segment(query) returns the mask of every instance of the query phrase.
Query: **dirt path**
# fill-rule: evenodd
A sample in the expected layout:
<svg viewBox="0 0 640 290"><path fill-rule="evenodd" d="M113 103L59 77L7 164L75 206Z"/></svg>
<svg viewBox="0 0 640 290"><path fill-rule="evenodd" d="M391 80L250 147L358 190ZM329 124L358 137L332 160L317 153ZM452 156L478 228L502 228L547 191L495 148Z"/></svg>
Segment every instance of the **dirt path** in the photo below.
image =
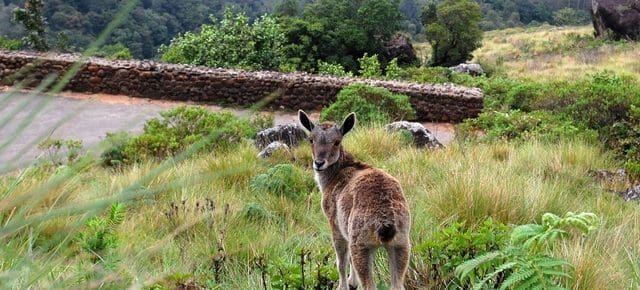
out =
<svg viewBox="0 0 640 290"><path fill-rule="evenodd" d="M42 153L37 148L37 144L47 137L82 140L84 147L89 148L95 146L102 140L107 132L114 132L123 130L137 132L141 130L145 121L150 118L158 116L158 112L189 103L169 101L162 101L101 94L94 94L90 95L64 92L54 97L47 97L43 95L35 95L25 91L12 95L8 94L8 88L0 88L0 169L9 165L18 166L32 161ZM428 129L432 131L440 141L446 144L453 138L453 124L425 123ZM296 114L291 112L274 112L276 124L296 122ZM250 112L245 109L231 109L239 115L246 115ZM218 106L205 106L214 111L224 109Z"/></svg>

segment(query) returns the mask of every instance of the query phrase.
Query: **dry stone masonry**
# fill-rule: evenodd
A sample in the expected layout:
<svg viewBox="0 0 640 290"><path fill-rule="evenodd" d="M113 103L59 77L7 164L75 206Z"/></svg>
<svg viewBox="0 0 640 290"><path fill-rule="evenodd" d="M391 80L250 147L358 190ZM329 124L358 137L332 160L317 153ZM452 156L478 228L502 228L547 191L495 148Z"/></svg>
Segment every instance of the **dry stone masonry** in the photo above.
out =
<svg viewBox="0 0 640 290"><path fill-rule="evenodd" d="M458 122L466 118L478 116L483 107L483 94L481 90L449 84L440 85L420 84L404 82L331 77L301 73L287 74L275 72L247 72L238 70L218 69L199 66L167 64L147 60L113 61L97 58L90 58L83 61L83 67L64 88L76 92L115 94L166 100L187 101L237 106L251 106L262 100L271 99L266 108L286 110L319 110L333 102L340 89L352 83L364 83L374 86L383 87L394 92L408 95L417 113L417 121ZM81 59L80 55L0 51L0 76L5 84L12 85L28 76L33 79L29 85L34 86L51 74L63 75L76 62Z"/></svg>

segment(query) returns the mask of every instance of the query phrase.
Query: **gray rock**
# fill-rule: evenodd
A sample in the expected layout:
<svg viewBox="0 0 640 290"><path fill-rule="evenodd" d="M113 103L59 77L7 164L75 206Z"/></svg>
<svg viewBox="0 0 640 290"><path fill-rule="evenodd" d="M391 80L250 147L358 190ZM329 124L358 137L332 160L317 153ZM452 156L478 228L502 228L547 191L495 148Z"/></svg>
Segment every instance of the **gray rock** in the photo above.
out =
<svg viewBox="0 0 640 290"><path fill-rule="evenodd" d="M640 185L635 185L622 192L619 192L619 195L626 201L640 200Z"/></svg>
<svg viewBox="0 0 640 290"><path fill-rule="evenodd" d="M289 124L279 125L275 127L267 129L257 133L255 143L258 148L262 150L274 142L277 141L281 142L291 147L297 146L300 142L306 138L306 132L300 127L296 124Z"/></svg>
<svg viewBox="0 0 640 290"><path fill-rule="evenodd" d="M288 151L289 150L289 146L281 142L277 141L271 143L262 150L258 155L259 158L265 158L269 157L275 153L275 152L280 150L284 150Z"/></svg>
<svg viewBox="0 0 640 290"><path fill-rule="evenodd" d="M473 76L479 76L483 74L484 74L484 72L480 64L472 63L463 63L456 66L450 67L448 68L451 70L460 73L465 73L469 74Z"/></svg>
<svg viewBox="0 0 640 290"><path fill-rule="evenodd" d="M425 128L421 123L404 121L399 121L386 125L386 129L390 131L398 131L405 130L411 133L413 137L414 144L418 147L426 147L430 149L441 148L443 146L428 129Z"/></svg>
<svg viewBox="0 0 640 290"><path fill-rule="evenodd" d="M626 171L623 169L619 169L614 172L606 170L589 170L588 173L591 176L595 179L599 181L609 182L614 181L622 182L627 180L628 178Z"/></svg>
<svg viewBox="0 0 640 290"><path fill-rule="evenodd" d="M610 35L615 39L621 39L640 40L640 1L636 0L592 0L592 8L591 6L592 19L595 30L596 37L604 37Z"/></svg>

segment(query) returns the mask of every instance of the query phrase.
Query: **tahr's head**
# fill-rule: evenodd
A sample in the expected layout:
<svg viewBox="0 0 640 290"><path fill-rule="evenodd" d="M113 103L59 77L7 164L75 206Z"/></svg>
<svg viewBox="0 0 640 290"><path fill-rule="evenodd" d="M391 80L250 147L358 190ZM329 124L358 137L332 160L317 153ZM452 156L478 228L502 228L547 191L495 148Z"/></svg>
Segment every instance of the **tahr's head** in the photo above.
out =
<svg viewBox="0 0 640 290"><path fill-rule="evenodd" d="M335 163L339 160L342 148L342 137L346 134L355 126L356 120L356 114L353 112L348 115L340 126L331 122L326 122L319 124L312 122L304 111L299 110L299 118L300 124L310 132L309 139L312 149L313 161L313 167L315 171L323 171Z"/></svg>

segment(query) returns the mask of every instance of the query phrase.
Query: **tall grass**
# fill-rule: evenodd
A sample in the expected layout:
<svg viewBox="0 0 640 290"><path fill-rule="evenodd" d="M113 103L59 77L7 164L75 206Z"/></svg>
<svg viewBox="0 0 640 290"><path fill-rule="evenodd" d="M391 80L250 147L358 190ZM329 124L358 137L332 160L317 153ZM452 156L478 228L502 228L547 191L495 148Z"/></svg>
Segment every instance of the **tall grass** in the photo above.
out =
<svg viewBox="0 0 640 290"><path fill-rule="evenodd" d="M130 194L138 198L125 200L126 210L124 221L116 227L117 246L100 253L91 253L81 249L77 240L77 233L85 230L84 225L89 216L103 213L100 207L73 214L64 214L30 223L3 235L1 284L14 288L85 287L92 288L108 285L116 288L162 286L191 281L203 287L226 289L262 289L262 273L256 262L261 259L270 265L282 260L295 262L301 249L315 254L332 251L330 233L320 208L320 193L315 189L302 201L269 194L259 195L250 189L250 180L275 164L290 163L310 176L308 144L294 150L294 161L288 155L265 160L256 159L257 150L245 142L224 154L202 154L168 166L155 175L159 163L145 163L118 170L89 165L48 191L41 199L14 206L16 212L28 206L24 219L91 202L110 201L135 184ZM388 171L400 180L410 203L413 218L412 239L415 245L429 239L440 227L455 221L464 221L471 224L480 223L489 216L502 222L516 224L535 222L544 212L591 211L604 218L604 226L593 235L565 242L557 251L576 266L575 289L619 289L637 284L638 236L640 232L639 204L625 202L603 189L588 176L587 170L616 167L612 158L595 147L579 142L552 144L534 141L522 143L472 144L459 143L437 151L425 151L410 147L402 136L390 134L380 127L359 129L345 139L345 146L357 156ZM45 184L56 175L55 171L33 168L3 177L0 184L3 200L17 200ZM261 205L270 216L266 219L247 219L242 214L243 207L251 202ZM3 226L14 222L3 207ZM385 260L378 254L378 271L386 271Z"/></svg>

